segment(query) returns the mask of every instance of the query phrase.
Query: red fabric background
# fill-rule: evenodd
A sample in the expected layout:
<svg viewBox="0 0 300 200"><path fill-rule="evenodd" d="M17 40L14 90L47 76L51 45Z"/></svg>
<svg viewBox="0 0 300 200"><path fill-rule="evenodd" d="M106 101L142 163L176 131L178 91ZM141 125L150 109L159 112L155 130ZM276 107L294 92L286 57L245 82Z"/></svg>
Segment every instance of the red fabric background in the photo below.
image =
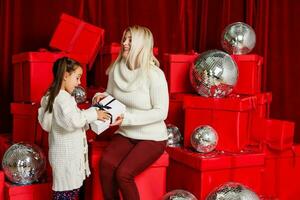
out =
<svg viewBox="0 0 300 200"><path fill-rule="evenodd" d="M144 25L150 28L154 34L155 42L161 53L173 53L194 51L201 52L211 49L221 49L220 40L221 33L225 26L232 22L241 21L248 23L255 29L257 36L257 43L253 52L262 55L265 59L263 74L263 90L272 92L274 97L271 107L271 117L296 121L296 141L300 141L300 130L297 126L300 122L300 109L297 104L300 100L300 91L298 81L300 60L296 59L300 52L298 48L300 43L299 33L300 25L297 21L297 15L300 11L300 2L292 0L206 0L85 0L28 0L24 1L18 0L0 0L0 88L0 132L7 132L11 130L11 120L9 104L12 100L12 69L11 58L13 54L28 51L35 51L41 48L47 48L61 13L64 12L96 25L100 26L106 30L105 37L105 43L119 42L123 29L129 25L137 24Z"/></svg>

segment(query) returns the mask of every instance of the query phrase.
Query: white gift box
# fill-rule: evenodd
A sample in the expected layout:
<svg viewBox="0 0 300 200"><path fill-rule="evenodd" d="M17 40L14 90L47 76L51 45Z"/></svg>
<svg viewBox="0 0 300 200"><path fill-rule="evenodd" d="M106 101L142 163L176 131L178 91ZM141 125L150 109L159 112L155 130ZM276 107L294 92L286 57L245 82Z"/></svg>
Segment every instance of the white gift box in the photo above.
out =
<svg viewBox="0 0 300 200"><path fill-rule="evenodd" d="M93 122L90 124L92 131L99 135L101 133L107 129L109 128L110 124L115 122L117 117L125 113L126 109L126 106L119 101L115 99L110 95L109 95L103 99L98 103L99 109L101 108L102 109L107 111L111 116L111 120L102 121L98 120Z"/></svg>

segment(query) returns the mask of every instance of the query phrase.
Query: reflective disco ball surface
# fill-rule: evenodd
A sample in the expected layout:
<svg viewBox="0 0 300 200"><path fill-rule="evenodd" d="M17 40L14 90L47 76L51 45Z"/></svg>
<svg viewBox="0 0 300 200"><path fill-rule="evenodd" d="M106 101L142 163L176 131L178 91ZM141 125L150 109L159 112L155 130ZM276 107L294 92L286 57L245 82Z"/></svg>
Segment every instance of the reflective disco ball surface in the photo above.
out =
<svg viewBox="0 0 300 200"><path fill-rule="evenodd" d="M231 200L258 200L260 199L257 194L247 187L239 183L231 182L229 182L222 185L215 189L207 196L206 200Z"/></svg>
<svg viewBox="0 0 300 200"><path fill-rule="evenodd" d="M172 124L167 124L168 139L167 140L167 146L173 147L177 147L181 146L182 138L182 136L177 126L176 126Z"/></svg>
<svg viewBox="0 0 300 200"><path fill-rule="evenodd" d="M2 163L2 167L4 172L6 176L10 181L14 183L23 185L32 183L37 181L44 172L46 167L46 159L42 151L38 146L29 144L21 143L16 143L7 149L3 157Z"/></svg>
<svg viewBox="0 0 300 200"><path fill-rule="evenodd" d="M77 103L82 103L86 101L87 97L86 92L84 88L80 86L76 86L72 93L72 96L74 96Z"/></svg>
<svg viewBox="0 0 300 200"><path fill-rule="evenodd" d="M163 200L197 200L197 199L193 194L189 192L184 190L179 190L179 189L177 190L173 190L167 193L163 196Z"/></svg>
<svg viewBox="0 0 300 200"><path fill-rule="evenodd" d="M203 53L197 58L194 64L190 69L190 78L191 84L197 93L202 96L207 97L214 97L219 98L224 97L230 94L236 84L238 76L238 68L235 62L231 57L231 56L224 52L219 50L211 50Z"/></svg>
<svg viewBox="0 0 300 200"><path fill-rule="evenodd" d="M241 22L237 22L229 25L223 30L221 37L221 44L225 51L226 51L231 54L246 54L252 51L252 50L255 46L256 40L256 36L255 32L252 27L245 23Z"/></svg>
<svg viewBox="0 0 300 200"><path fill-rule="evenodd" d="M216 148L218 141L218 135L216 131L211 126L207 125L203 125L196 128L193 132L191 136L191 144L193 148L197 151L201 153L207 153L212 151Z"/></svg>

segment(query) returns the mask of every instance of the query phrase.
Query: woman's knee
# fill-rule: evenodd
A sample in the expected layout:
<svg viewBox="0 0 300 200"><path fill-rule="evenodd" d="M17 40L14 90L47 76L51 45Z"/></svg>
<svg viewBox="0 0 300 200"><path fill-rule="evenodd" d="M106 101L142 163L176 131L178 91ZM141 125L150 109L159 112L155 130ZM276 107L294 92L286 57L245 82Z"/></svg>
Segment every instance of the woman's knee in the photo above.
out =
<svg viewBox="0 0 300 200"><path fill-rule="evenodd" d="M119 167L116 171L116 178L118 182L129 182L134 180L134 176L132 172L128 169L125 167Z"/></svg>

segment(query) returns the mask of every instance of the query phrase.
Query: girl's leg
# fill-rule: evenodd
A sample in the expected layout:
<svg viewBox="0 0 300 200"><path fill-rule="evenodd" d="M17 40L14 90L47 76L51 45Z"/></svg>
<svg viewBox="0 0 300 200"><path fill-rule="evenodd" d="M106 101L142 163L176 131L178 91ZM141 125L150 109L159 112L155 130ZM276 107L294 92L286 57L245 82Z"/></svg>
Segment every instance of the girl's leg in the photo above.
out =
<svg viewBox="0 0 300 200"><path fill-rule="evenodd" d="M79 189L73 189L75 190L63 191L53 191L53 200L78 200L79 196Z"/></svg>
<svg viewBox="0 0 300 200"><path fill-rule="evenodd" d="M109 145L108 146L104 151L100 162L100 176L103 195L105 200L116 200L120 199L118 191L119 189L118 184L115 177L115 172L119 165L123 159L133 147L134 146L129 139L119 134L115 134L112 138Z"/></svg>
<svg viewBox="0 0 300 200"><path fill-rule="evenodd" d="M135 176L136 176L142 172L154 162L161 156L165 149L166 143L165 141L138 141L135 146L126 157L122 162L118 168L116 173L116 177L122 194L123 200L138 200L140 199L136 184L134 180Z"/></svg>

